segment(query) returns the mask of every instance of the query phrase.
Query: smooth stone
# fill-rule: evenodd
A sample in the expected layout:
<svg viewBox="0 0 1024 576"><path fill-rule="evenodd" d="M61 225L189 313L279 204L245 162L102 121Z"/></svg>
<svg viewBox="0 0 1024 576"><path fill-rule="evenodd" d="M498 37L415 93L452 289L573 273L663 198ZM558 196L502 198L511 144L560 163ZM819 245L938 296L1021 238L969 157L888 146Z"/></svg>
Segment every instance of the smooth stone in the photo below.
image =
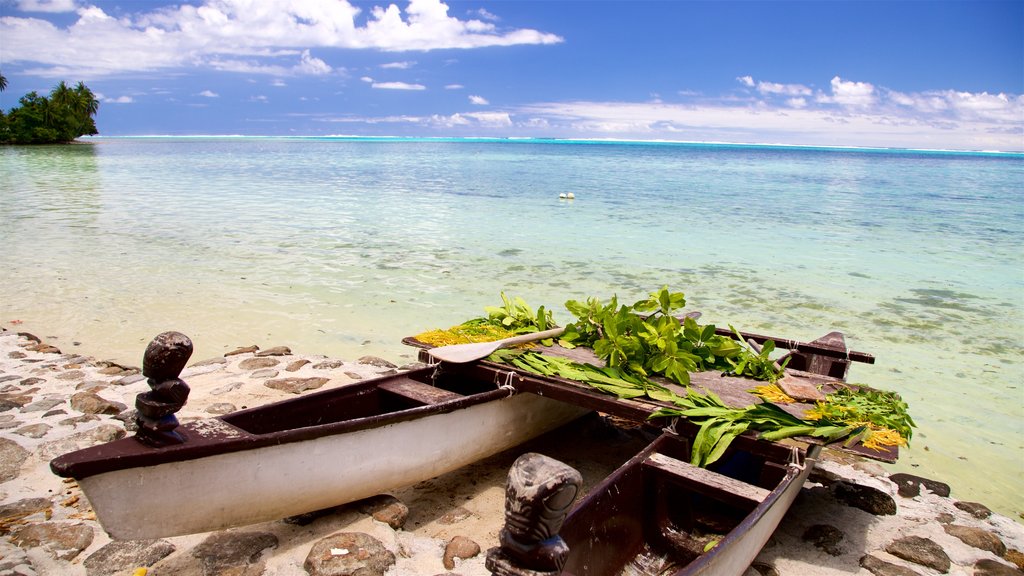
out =
<svg viewBox="0 0 1024 576"><path fill-rule="evenodd" d="M361 374L355 372L349 371L348 372L344 372L345 375L354 380L361 380L365 377Z"/></svg>
<svg viewBox="0 0 1024 576"><path fill-rule="evenodd" d="M98 373L102 375L113 376L117 375L121 375L125 370L120 366L114 365L110 365L99 370Z"/></svg>
<svg viewBox="0 0 1024 576"><path fill-rule="evenodd" d="M409 513L409 509L406 505L396 498L390 495L382 494L360 501L357 508L360 512L371 515L377 521L387 524L392 528L396 530L401 529L404 525L408 518Z"/></svg>
<svg viewBox="0 0 1024 576"><path fill-rule="evenodd" d="M53 504L50 499L39 497L20 499L12 503L4 504L0 505L0 525L9 523L9 522L51 509Z"/></svg>
<svg viewBox="0 0 1024 576"><path fill-rule="evenodd" d="M65 415L68 413L63 409L56 409L45 412L42 417L45 418L52 417L60 415Z"/></svg>
<svg viewBox="0 0 1024 576"><path fill-rule="evenodd" d="M30 452L12 440L5 438L0 438L0 482L6 482L18 477L21 466L30 454Z"/></svg>
<svg viewBox="0 0 1024 576"><path fill-rule="evenodd" d="M46 460L51 460L58 456L72 451L115 440L125 437L126 433L122 427L111 424L102 424L91 429L56 440L42 444L38 450L40 457Z"/></svg>
<svg viewBox="0 0 1024 576"><path fill-rule="evenodd" d="M876 576L922 576L918 572L910 568L889 562L869 554L860 558L860 565Z"/></svg>
<svg viewBox="0 0 1024 576"><path fill-rule="evenodd" d="M907 536L894 541L885 547L886 552L907 561L936 570L942 573L948 573L951 565L950 559L941 546L930 539L917 536Z"/></svg>
<svg viewBox="0 0 1024 576"><path fill-rule="evenodd" d="M243 370L255 370L263 368L268 368L276 366L281 362L277 359L272 357L254 357L242 360L239 364L239 368Z"/></svg>
<svg viewBox="0 0 1024 576"><path fill-rule="evenodd" d="M395 564L395 555L384 547L380 541L364 533L337 533L320 540L313 545L304 562L305 571L312 576L384 576L387 569Z"/></svg>
<svg viewBox="0 0 1024 576"><path fill-rule="evenodd" d="M83 524L72 524L52 522L43 522L22 527L13 531L10 537L15 544L24 548L40 547L53 557L61 560L70 561L76 557L92 543L94 536L94 532L92 528Z"/></svg>
<svg viewBox="0 0 1024 576"><path fill-rule="evenodd" d="M55 378L61 380L73 380L84 379L86 376L85 372L78 370L72 370L67 372L63 372L56 375Z"/></svg>
<svg viewBox="0 0 1024 576"><path fill-rule="evenodd" d="M114 381L111 383L117 386L128 386L147 379L141 374L133 374L121 378Z"/></svg>
<svg viewBox="0 0 1024 576"><path fill-rule="evenodd" d="M15 433L30 438L38 439L45 435L51 428L50 425L43 423L37 423L21 427L13 432Z"/></svg>
<svg viewBox="0 0 1024 576"><path fill-rule="evenodd" d="M252 346L242 347L236 348L235 350L228 352L224 354L225 357L243 354L250 353L256 353L260 348L256 345L250 345Z"/></svg>
<svg viewBox="0 0 1024 576"><path fill-rule="evenodd" d="M826 524L816 524L807 528L802 537L803 540L811 543L816 547L824 551L832 556L840 556L842 552L838 545L845 537L845 533L837 527Z"/></svg>
<svg viewBox="0 0 1024 576"><path fill-rule="evenodd" d="M255 379L264 379L275 378L279 374L278 370L269 368L265 369L257 370L251 373L251 377Z"/></svg>
<svg viewBox="0 0 1024 576"><path fill-rule="evenodd" d="M19 384L23 386L31 386L45 382L45 379L37 377L28 377L20 381Z"/></svg>
<svg viewBox="0 0 1024 576"><path fill-rule="evenodd" d="M1007 548L1001 539L991 532L980 528L954 524L943 526L946 533L959 539L965 544L974 548L991 552L997 556L1001 557L1005 555Z"/></svg>
<svg viewBox="0 0 1024 576"><path fill-rule="evenodd" d="M300 359L292 362L288 364L285 370L290 372L294 372L298 370L304 366L311 363L306 359Z"/></svg>
<svg viewBox="0 0 1024 576"><path fill-rule="evenodd" d="M278 346L257 352L254 354L256 357L279 356L284 356L291 355L291 350L286 346Z"/></svg>
<svg viewBox="0 0 1024 576"><path fill-rule="evenodd" d="M90 555L83 563L88 576L112 576L124 574L131 574L137 568L151 566L175 551L175 546L166 540L126 540L124 541L113 541L102 547Z"/></svg>
<svg viewBox="0 0 1024 576"><path fill-rule="evenodd" d="M313 369L323 370L327 370L339 368L344 365L344 362L340 360L325 360L313 365Z"/></svg>
<svg viewBox="0 0 1024 576"><path fill-rule="evenodd" d="M20 379L21 377L17 375L11 374L7 374L9 375L0 375L0 383L16 380Z"/></svg>
<svg viewBox="0 0 1024 576"><path fill-rule="evenodd" d="M193 343L186 335L175 331L168 331L157 335L148 345L143 356L142 374L155 382L159 382L178 378L188 361L193 351Z"/></svg>
<svg viewBox="0 0 1024 576"><path fill-rule="evenodd" d="M986 519L990 517L992 513L990 509L984 505L979 503L959 501L954 503L955 507L969 514L977 519Z"/></svg>
<svg viewBox="0 0 1024 576"><path fill-rule="evenodd" d="M58 424L66 426L78 427L76 425L99 420L99 416L88 414L77 416L64 419L59 421Z"/></svg>
<svg viewBox="0 0 1024 576"><path fill-rule="evenodd" d="M463 521L473 516L472 512L463 507L459 506L451 509L438 519L438 524L451 525Z"/></svg>
<svg viewBox="0 0 1024 576"><path fill-rule="evenodd" d="M8 358L13 359L22 359L27 357L28 356L24 353L19 351L12 351L8 353Z"/></svg>
<svg viewBox="0 0 1024 576"><path fill-rule="evenodd" d="M211 535L191 551L191 555L200 560L205 574L220 574L226 572L234 573L259 562L261 553L266 549L277 547L278 539L276 535L266 532L220 532Z"/></svg>
<svg viewBox="0 0 1024 576"><path fill-rule="evenodd" d="M291 377L293 378L274 379L268 380L263 384L267 387L294 394L298 394L305 391L318 388L324 385L330 379L319 377L313 377L305 378Z"/></svg>
<svg viewBox="0 0 1024 576"><path fill-rule="evenodd" d="M71 397L70 404L73 409L86 414L100 414L115 415L125 410L127 406L121 403L107 400L91 392L82 391L75 394Z"/></svg>
<svg viewBox="0 0 1024 576"><path fill-rule="evenodd" d="M223 365L227 363L226 357L219 356L200 361L194 363L189 366L190 368L203 367L218 365Z"/></svg>
<svg viewBox="0 0 1024 576"><path fill-rule="evenodd" d="M908 498L919 496L921 487L923 486L936 495L943 497L949 497L951 489L949 485L941 482L906 473L897 473L889 476L890 481L894 482L897 486L899 495Z"/></svg>
<svg viewBox="0 0 1024 576"><path fill-rule="evenodd" d="M1003 558L1012 563L1019 569L1024 573L1024 554L1020 551L1013 549L1009 549L1003 556Z"/></svg>
<svg viewBox="0 0 1024 576"><path fill-rule="evenodd" d="M67 401L63 398L46 398L31 403L25 406L21 410L22 413L37 412L46 411L56 407L62 405Z"/></svg>
<svg viewBox="0 0 1024 576"><path fill-rule="evenodd" d="M481 551L480 545L474 541L464 536L455 536L446 546L442 560L444 566L447 570L451 570L455 568L455 558L466 559L477 556Z"/></svg>
<svg viewBox="0 0 1024 576"><path fill-rule="evenodd" d="M211 389L211 394L216 395L221 395L230 392L239 388L245 385L241 382L231 382L233 383L226 384L212 390Z"/></svg>
<svg viewBox="0 0 1024 576"><path fill-rule="evenodd" d="M236 411L237 409L235 405L230 403L216 403L209 406L204 411L211 414L220 415L227 414Z"/></svg>
<svg viewBox="0 0 1024 576"><path fill-rule="evenodd" d="M1021 571L1012 566L990 559L979 559L974 566L974 576L1021 576Z"/></svg>
<svg viewBox="0 0 1024 576"><path fill-rule="evenodd" d="M850 506L855 507L877 516L882 515L895 515L897 510L895 501L890 495L875 488L841 481L835 483L832 487L833 493L836 498Z"/></svg>
<svg viewBox="0 0 1024 576"><path fill-rule="evenodd" d="M397 368L397 365L391 362L376 356L367 355L358 359L359 364L369 365L381 368L388 368L392 369Z"/></svg>

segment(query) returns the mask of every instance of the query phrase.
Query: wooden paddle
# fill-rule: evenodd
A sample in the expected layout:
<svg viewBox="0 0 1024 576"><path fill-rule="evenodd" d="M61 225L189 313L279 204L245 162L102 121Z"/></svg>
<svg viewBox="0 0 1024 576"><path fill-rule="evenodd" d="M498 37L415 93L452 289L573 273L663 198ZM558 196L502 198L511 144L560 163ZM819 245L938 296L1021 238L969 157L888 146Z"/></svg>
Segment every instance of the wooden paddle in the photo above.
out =
<svg viewBox="0 0 1024 576"><path fill-rule="evenodd" d="M556 328L545 331L525 334L490 342L472 343L445 346L429 349L428 354L438 360L451 363L466 363L485 358L495 351L503 347L556 337L562 334L566 328Z"/></svg>

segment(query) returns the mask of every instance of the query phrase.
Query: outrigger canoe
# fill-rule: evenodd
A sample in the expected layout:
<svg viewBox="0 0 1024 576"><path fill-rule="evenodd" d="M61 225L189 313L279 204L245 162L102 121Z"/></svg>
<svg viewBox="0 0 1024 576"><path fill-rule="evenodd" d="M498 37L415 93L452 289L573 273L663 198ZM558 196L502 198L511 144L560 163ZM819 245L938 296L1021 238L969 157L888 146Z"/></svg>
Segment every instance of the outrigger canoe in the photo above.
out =
<svg viewBox="0 0 1024 576"><path fill-rule="evenodd" d="M533 394L518 394L491 379L486 381L457 368L430 367L361 382L182 425L175 430L184 442L156 448L131 437L62 455L50 462L53 473L76 479L92 506L102 527L114 539L148 539L203 532L287 517L344 504L441 475L517 445L586 414L589 410Z"/></svg>

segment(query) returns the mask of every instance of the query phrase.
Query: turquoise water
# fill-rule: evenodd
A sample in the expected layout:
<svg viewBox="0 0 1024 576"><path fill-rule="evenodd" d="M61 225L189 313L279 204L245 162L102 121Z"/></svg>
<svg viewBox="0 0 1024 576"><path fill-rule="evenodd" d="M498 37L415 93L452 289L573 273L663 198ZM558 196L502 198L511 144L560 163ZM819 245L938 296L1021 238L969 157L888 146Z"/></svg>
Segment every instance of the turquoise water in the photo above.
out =
<svg viewBox="0 0 1024 576"><path fill-rule="evenodd" d="M562 305L566 299L616 295L629 302L665 284L688 294L688 308L703 310L705 320L806 341L842 329L852 349L874 353L878 364L853 366L850 379L902 393L920 427L896 468L950 482L956 498L981 501L1011 516L1023 513L1024 412L1024 156L669 144L246 138L102 139L64 147L0 147L0 267L0 323L54 338L61 348L137 364L147 341L158 332L174 328L192 336L200 359L251 343L354 359L367 353L404 361L414 356L399 343L401 337L475 317L503 291L555 309L557 320L570 320Z"/></svg>

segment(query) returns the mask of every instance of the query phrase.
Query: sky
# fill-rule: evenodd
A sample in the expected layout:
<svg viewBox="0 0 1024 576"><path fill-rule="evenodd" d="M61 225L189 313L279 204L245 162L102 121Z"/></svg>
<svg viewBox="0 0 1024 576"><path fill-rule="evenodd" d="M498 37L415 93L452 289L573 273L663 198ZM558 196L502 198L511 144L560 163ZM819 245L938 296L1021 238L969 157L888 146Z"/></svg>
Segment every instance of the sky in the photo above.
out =
<svg viewBox="0 0 1024 576"><path fill-rule="evenodd" d="M1024 151L1024 0L1004 1L708 1L412 0L393 3L344 0L0 0L0 71L9 81L0 103L6 112L29 90L47 94L59 81L84 82L101 100L96 122L101 135L323 135L657 140L838 146Z"/></svg>

